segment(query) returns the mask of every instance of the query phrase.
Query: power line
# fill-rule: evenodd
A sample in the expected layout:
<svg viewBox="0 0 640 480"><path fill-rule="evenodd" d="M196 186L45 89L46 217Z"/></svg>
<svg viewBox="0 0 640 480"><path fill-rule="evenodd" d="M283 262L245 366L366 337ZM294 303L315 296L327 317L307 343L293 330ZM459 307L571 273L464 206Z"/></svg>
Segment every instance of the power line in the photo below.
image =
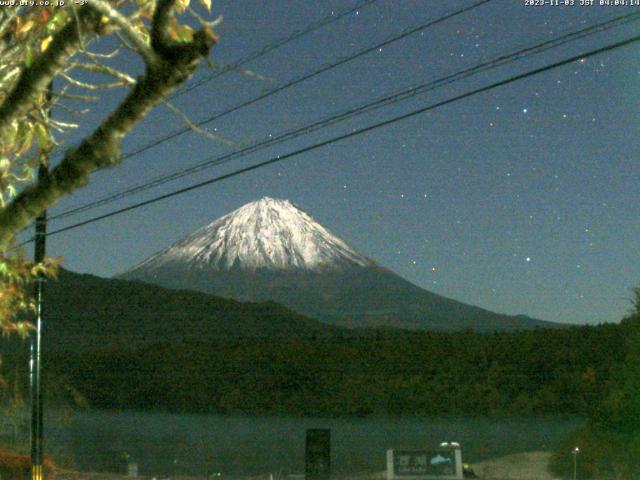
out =
<svg viewBox="0 0 640 480"><path fill-rule="evenodd" d="M335 62L327 64L313 71L250 99L216 114L196 123L197 126L202 126L220 118L303 82L367 54L378 49L405 38L411 35L443 22L451 18L476 8L494 0L480 0L473 4L450 13L417 26L406 29L373 46L367 47L341 59ZM191 131L192 127L184 127L184 128L150 143L138 149L123 155L122 160L126 159L144 152L161 144Z"/></svg>
<svg viewBox="0 0 640 480"><path fill-rule="evenodd" d="M293 31L290 35L280 38L273 43L266 45L229 65L224 67L214 74L191 84L175 92L167 97L168 101L190 91L231 71L237 71L240 67L269 53L280 48L285 45L338 20L356 11L368 7L379 0L365 0L352 7L349 7L335 14L333 13L323 18L312 23L301 29ZM122 158L127 158L135 153L127 154Z"/></svg>
<svg viewBox="0 0 640 480"><path fill-rule="evenodd" d="M223 67L220 71L198 81L192 83L171 95L169 98L174 98L182 95L231 71L236 71L242 66L283 46L308 34L313 32L350 14L373 4L379 0L365 0L352 7L347 8L335 14L331 14L317 21L310 24L302 29L296 30L289 35L275 41L274 43L267 45L256 51L251 53L228 66Z"/></svg>
<svg viewBox="0 0 640 480"><path fill-rule="evenodd" d="M169 198L267 166L283 161L320 148L402 121L427 112L502 86L534 76L586 58L617 49L631 44L640 41L640 36L635 36L625 40L573 56L567 59L534 69L529 71L453 97L389 119L308 146L232 172L144 201L49 232L46 236L49 236L67 231L136 209Z"/></svg>
<svg viewBox="0 0 640 480"><path fill-rule="evenodd" d="M331 115L313 123L287 131L268 139L250 145L242 149L215 157L210 157L203 162L168 175L161 176L144 183L107 196L84 205L72 208L55 215L50 219L58 219L77 214L97 207L164 184L194 173L225 163L231 160L279 143L295 138L380 108L464 79L476 74L556 47L560 45L634 21L640 18L640 13L625 15L568 33L556 38L506 54L472 67L464 69L453 74L381 97L373 101Z"/></svg>

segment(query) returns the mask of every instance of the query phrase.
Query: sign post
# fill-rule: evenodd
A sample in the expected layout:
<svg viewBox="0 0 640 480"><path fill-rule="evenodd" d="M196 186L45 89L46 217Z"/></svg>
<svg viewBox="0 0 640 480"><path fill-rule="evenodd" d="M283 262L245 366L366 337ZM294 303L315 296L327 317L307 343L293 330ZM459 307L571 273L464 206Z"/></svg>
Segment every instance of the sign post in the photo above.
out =
<svg viewBox="0 0 640 480"><path fill-rule="evenodd" d="M330 429L308 429L306 433L305 464L305 480L330 480L331 461L330 440Z"/></svg>

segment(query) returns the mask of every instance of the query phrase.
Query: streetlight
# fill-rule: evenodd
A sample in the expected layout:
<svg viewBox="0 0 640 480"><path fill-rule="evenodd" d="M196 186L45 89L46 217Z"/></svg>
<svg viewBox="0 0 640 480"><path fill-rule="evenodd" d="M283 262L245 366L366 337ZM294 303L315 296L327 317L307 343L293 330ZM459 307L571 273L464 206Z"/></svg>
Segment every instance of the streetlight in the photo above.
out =
<svg viewBox="0 0 640 480"><path fill-rule="evenodd" d="M577 456L580 451L579 447L576 446L572 451L573 459L573 464L574 468L573 475L573 480L577 480Z"/></svg>
<svg viewBox="0 0 640 480"><path fill-rule="evenodd" d="M441 448L450 448L454 449L456 448L460 448L460 444L457 442L444 442L440 443L440 445Z"/></svg>

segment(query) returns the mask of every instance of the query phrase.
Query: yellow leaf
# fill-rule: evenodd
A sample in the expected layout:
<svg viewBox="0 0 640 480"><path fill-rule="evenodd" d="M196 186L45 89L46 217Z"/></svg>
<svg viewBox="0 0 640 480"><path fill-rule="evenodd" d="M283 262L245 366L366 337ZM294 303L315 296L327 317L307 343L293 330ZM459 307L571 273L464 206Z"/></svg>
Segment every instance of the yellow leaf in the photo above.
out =
<svg viewBox="0 0 640 480"><path fill-rule="evenodd" d="M199 0L199 2L202 6L206 8L209 13L211 12L211 0Z"/></svg>
<svg viewBox="0 0 640 480"><path fill-rule="evenodd" d="M34 124L29 122L22 122L19 126L16 142L17 143L16 148L18 154L22 154L29 150L32 144L34 131Z"/></svg>
<svg viewBox="0 0 640 480"><path fill-rule="evenodd" d="M23 24L18 26L17 31L18 34L26 33L28 31L33 27L34 23L32 20L29 20Z"/></svg>
<svg viewBox="0 0 640 480"><path fill-rule="evenodd" d="M26 46L25 50L24 61L25 65L27 68L31 66L32 65L35 58L34 50L32 46L30 44Z"/></svg>
<svg viewBox="0 0 640 480"><path fill-rule="evenodd" d="M169 26L167 32L173 41L174 40L180 42L189 42L193 40L193 36L194 32L189 26L175 23Z"/></svg>
<svg viewBox="0 0 640 480"><path fill-rule="evenodd" d="M38 142L41 148L45 149L49 147L49 141L50 137L46 127L42 124L38 123L35 128L35 132L37 136Z"/></svg>
<svg viewBox="0 0 640 480"><path fill-rule="evenodd" d="M190 4L190 0L177 0L175 4L175 7L178 12L178 13L183 14L186 10Z"/></svg>
<svg viewBox="0 0 640 480"><path fill-rule="evenodd" d="M51 35L47 37L41 42L41 51L44 52L48 47L52 40L52 36Z"/></svg>
<svg viewBox="0 0 640 480"><path fill-rule="evenodd" d="M178 36L178 40L184 42L189 42L193 41L193 36L194 32L192 28L186 25L179 25L178 29L177 30Z"/></svg>

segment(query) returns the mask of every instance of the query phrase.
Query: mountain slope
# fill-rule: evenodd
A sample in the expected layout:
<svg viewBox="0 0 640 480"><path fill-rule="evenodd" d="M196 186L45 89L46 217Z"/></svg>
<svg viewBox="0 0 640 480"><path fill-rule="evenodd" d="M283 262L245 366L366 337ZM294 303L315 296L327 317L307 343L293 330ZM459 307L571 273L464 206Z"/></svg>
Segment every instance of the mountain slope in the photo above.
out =
<svg viewBox="0 0 640 480"><path fill-rule="evenodd" d="M128 348L165 342L204 341L223 338L256 337L264 338L324 336L339 332L339 330L303 316L272 302L258 303L243 303L198 292L168 290L158 286L136 282L102 278L63 270L58 281L47 282L45 293L45 316L44 335L47 350L80 350L124 346Z"/></svg>
<svg viewBox="0 0 640 480"><path fill-rule="evenodd" d="M178 289L192 289L239 300L262 301L273 300L299 312L332 324L354 327L388 326L413 329L454 330L469 328L479 331L514 330L558 325L521 316L510 316L498 314L437 295L416 286L358 252L288 201L267 198L246 205L208 225L149 258L119 277L125 279L134 279Z"/></svg>

